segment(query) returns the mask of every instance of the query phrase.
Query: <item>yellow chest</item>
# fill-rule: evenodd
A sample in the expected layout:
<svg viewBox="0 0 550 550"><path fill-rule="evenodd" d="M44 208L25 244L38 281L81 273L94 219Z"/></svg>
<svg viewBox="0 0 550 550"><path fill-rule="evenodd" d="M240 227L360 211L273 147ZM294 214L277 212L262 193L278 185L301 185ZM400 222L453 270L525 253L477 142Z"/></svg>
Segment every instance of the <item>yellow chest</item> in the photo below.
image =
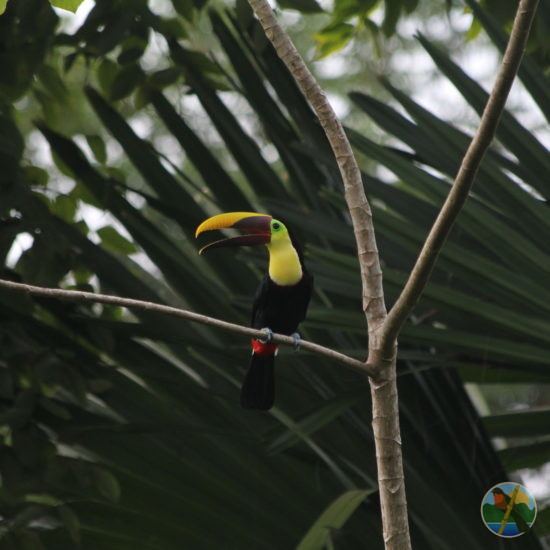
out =
<svg viewBox="0 0 550 550"><path fill-rule="evenodd" d="M294 285L300 281L303 275L302 269L297 252L290 243L286 244L269 244L268 248L270 256L269 265L269 275L272 280L279 285L286 286Z"/></svg>

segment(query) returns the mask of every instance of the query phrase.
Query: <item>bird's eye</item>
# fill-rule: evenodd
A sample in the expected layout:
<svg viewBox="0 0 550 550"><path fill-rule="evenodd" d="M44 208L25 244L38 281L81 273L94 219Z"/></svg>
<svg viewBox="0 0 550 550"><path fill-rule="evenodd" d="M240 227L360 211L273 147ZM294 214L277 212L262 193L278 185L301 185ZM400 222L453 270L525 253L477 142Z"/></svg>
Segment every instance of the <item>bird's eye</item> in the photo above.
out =
<svg viewBox="0 0 550 550"><path fill-rule="evenodd" d="M280 229L281 225L280 223L276 222L275 221L272 225L272 229L275 231L278 231Z"/></svg>

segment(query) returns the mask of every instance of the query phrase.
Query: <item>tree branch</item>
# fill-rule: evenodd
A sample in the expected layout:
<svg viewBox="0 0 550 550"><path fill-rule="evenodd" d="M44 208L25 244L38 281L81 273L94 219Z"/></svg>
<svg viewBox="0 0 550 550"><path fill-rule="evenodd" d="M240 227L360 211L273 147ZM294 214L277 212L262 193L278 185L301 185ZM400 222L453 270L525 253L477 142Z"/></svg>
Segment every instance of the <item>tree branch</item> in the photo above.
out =
<svg viewBox="0 0 550 550"><path fill-rule="evenodd" d="M302 342L302 348L332 359L369 375L373 410L373 432L375 444L384 541L387 550L407 550L411 548L402 460L396 376L396 338L426 285L435 262L458 214L466 200L480 164L494 135L512 83L518 69L538 0L521 0L503 62L477 132L466 153L457 176L443 207L433 226L410 276L398 300L388 316L385 307L381 271L370 207L366 198L360 173L347 137L325 95L311 74L289 38L280 26L266 0L249 0L269 39L315 111L333 150L343 179L345 196L352 220L361 271L363 306L368 323L369 337L369 357L366 363L311 342ZM46 288L0 280L0 287L39 296L79 302L99 302L172 315L255 338L264 337L263 332L178 308L144 301L86 292ZM293 337L275 333L273 342L293 346Z"/></svg>
<svg viewBox="0 0 550 550"><path fill-rule="evenodd" d="M538 0L521 0L516 14L511 33L496 80L481 119L478 129L467 150L455 180L447 198L424 244L414 267L400 295L385 320L382 330L382 348L387 352L394 348L397 337L403 325L418 301L428 281L435 263L456 219L464 205L477 174L480 165L493 139L512 85L520 65L532 22L535 16Z"/></svg>
<svg viewBox="0 0 550 550"><path fill-rule="evenodd" d="M132 309L151 311L183 318L191 321L218 328L226 331L238 333L253 338L265 338L265 333L259 330L221 320L187 310L161 304L134 299L89 292L40 287L6 280L0 279L0 288L5 288L16 292L74 302L89 302L110 304ZM372 377L376 371L371 365L331 349L309 341L301 340L300 348L331 359L340 363L347 367L360 371ZM273 343L294 346L294 340L292 336L273 333Z"/></svg>
<svg viewBox="0 0 550 550"><path fill-rule="evenodd" d="M288 69L314 110L324 130L336 158L343 181L346 202L351 216L357 246L362 283L363 307L368 323L370 349L377 348L378 330L386 317L386 311L382 283L382 275L372 219L371 209L366 197L360 171L354 156L351 146L342 126L325 94L309 70L285 31L280 26L273 11L266 0L248 0L261 24L267 37L272 43L277 53Z"/></svg>
<svg viewBox="0 0 550 550"><path fill-rule="evenodd" d="M368 323L368 363L374 365L376 375L370 378L372 402L372 423L376 454L384 542L387 550L409 550L411 546L409 530L402 457L396 377L396 343L391 350L382 350L380 337L387 315L382 284L382 275L370 207L366 198L360 172L347 137L326 96L310 72L288 36L280 26L267 0L248 0L277 53L289 70L316 113L329 141L337 161L343 181L346 201L352 220L358 253L362 284L363 307Z"/></svg>

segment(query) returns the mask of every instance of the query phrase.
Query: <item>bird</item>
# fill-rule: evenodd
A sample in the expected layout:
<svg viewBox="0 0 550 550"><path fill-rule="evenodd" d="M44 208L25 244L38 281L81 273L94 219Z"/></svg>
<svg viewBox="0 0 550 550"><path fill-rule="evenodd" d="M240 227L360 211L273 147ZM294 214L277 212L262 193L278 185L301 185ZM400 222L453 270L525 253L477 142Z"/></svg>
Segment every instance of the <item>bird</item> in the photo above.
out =
<svg viewBox="0 0 550 550"><path fill-rule="evenodd" d="M265 244L269 253L268 269L259 286L254 298L251 317L251 327L264 330L266 338L251 339L252 353L247 373L241 387L240 403L243 408L267 411L273 407L275 396L274 361L279 346L271 341L274 332L294 336L295 348L299 348L300 336L297 332L298 326L305 318L313 287L313 277L306 268L301 250L284 223L268 214L249 212L230 212L216 215L203 221L196 229L196 237L205 231L232 228L249 232L247 234L219 240L206 245L199 250L199 254L220 247Z"/></svg>
<svg viewBox="0 0 550 550"><path fill-rule="evenodd" d="M503 490L496 486L492 491L496 507L501 511L506 512L510 501L510 496L506 494ZM523 518L520 513L516 506L514 505L510 513L515 522L517 527L520 532L525 533L529 531L530 527Z"/></svg>

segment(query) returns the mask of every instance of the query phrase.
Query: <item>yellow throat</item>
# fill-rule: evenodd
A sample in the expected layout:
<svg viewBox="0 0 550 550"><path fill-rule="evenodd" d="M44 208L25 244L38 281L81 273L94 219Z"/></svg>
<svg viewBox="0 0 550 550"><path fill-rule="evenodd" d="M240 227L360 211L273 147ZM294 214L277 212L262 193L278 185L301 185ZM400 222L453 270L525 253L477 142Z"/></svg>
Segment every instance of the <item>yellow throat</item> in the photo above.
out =
<svg viewBox="0 0 550 550"><path fill-rule="evenodd" d="M287 233L279 238L272 238L272 241L266 245L269 251L270 258L269 261L269 276L276 284L284 286L290 286L296 284L301 280L303 273L298 254L293 245Z"/></svg>

